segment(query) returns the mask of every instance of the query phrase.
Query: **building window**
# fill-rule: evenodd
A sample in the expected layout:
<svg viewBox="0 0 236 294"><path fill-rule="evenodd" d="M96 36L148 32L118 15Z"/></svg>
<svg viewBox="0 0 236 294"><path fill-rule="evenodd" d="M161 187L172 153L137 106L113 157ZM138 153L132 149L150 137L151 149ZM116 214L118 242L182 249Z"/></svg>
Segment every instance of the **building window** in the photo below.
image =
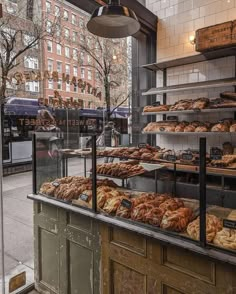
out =
<svg viewBox="0 0 236 294"><path fill-rule="evenodd" d="M38 43L39 41L35 39L35 36L26 34L24 34L23 37L23 44L26 46L30 46L30 48L33 48L38 49Z"/></svg>
<svg viewBox="0 0 236 294"><path fill-rule="evenodd" d="M76 15L72 14L71 19L72 24L75 25L76 25Z"/></svg>
<svg viewBox="0 0 236 294"><path fill-rule="evenodd" d="M78 38L78 33L74 31L73 30L72 36L72 40L73 42L77 42Z"/></svg>
<svg viewBox="0 0 236 294"><path fill-rule="evenodd" d="M39 62L38 58L26 56L24 58L24 65L26 68L37 69L38 69Z"/></svg>
<svg viewBox="0 0 236 294"><path fill-rule="evenodd" d="M32 92L39 92L39 82L37 81L34 81L30 82L26 82L25 85L25 91Z"/></svg>
<svg viewBox="0 0 236 294"><path fill-rule="evenodd" d="M95 76L96 80L99 80L99 72L96 70Z"/></svg>
<svg viewBox="0 0 236 294"><path fill-rule="evenodd" d="M80 35L80 43L83 44L85 43L85 36L84 35Z"/></svg>
<svg viewBox="0 0 236 294"><path fill-rule="evenodd" d="M85 89L81 89L81 93L85 94Z"/></svg>
<svg viewBox="0 0 236 294"><path fill-rule="evenodd" d="M51 12L51 3L47 1L46 2L46 12L49 13Z"/></svg>
<svg viewBox="0 0 236 294"><path fill-rule="evenodd" d="M77 61L78 59L78 50L74 48L73 51L73 59Z"/></svg>
<svg viewBox="0 0 236 294"><path fill-rule="evenodd" d="M55 16L58 17L60 16L60 7L59 6L55 6Z"/></svg>
<svg viewBox="0 0 236 294"><path fill-rule="evenodd" d="M70 92L70 83L66 83L66 92Z"/></svg>
<svg viewBox="0 0 236 294"><path fill-rule="evenodd" d="M53 44L52 46L52 41L48 40L47 43L47 51L49 52L53 52L53 46L52 48Z"/></svg>
<svg viewBox="0 0 236 294"><path fill-rule="evenodd" d="M81 68L81 78L83 78L84 80L85 76L85 69L83 68Z"/></svg>
<svg viewBox="0 0 236 294"><path fill-rule="evenodd" d="M62 54L62 46L59 44L56 45L57 54L60 55Z"/></svg>
<svg viewBox="0 0 236 294"><path fill-rule="evenodd" d="M84 21L85 20L81 19L79 21L79 27L82 28L84 27Z"/></svg>
<svg viewBox="0 0 236 294"><path fill-rule="evenodd" d="M48 89L53 89L53 80L48 80Z"/></svg>
<svg viewBox="0 0 236 294"><path fill-rule="evenodd" d="M70 74L70 65L68 64L65 65L65 70L66 74Z"/></svg>
<svg viewBox="0 0 236 294"><path fill-rule="evenodd" d="M88 70L88 80L92 80L92 74L91 70Z"/></svg>
<svg viewBox="0 0 236 294"><path fill-rule="evenodd" d="M69 29L65 28L64 33L65 38L68 39L69 39L70 35L70 33Z"/></svg>
<svg viewBox="0 0 236 294"><path fill-rule="evenodd" d="M73 68L73 75L77 77L78 75L78 68L79 67L75 66Z"/></svg>
<svg viewBox="0 0 236 294"><path fill-rule="evenodd" d="M65 56L68 58L70 58L70 48L66 46L65 49Z"/></svg>
<svg viewBox="0 0 236 294"><path fill-rule="evenodd" d="M60 73L62 73L62 62L57 61L57 71Z"/></svg>
<svg viewBox="0 0 236 294"><path fill-rule="evenodd" d="M67 10L64 10L64 12L63 17L65 21L68 21L69 19L69 14Z"/></svg>
<svg viewBox="0 0 236 294"><path fill-rule="evenodd" d="M81 50L80 55L81 63L84 63L84 52L82 51Z"/></svg>
<svg viewBox="0 0 236 294"><path fill-rule="evenodd" d="M89 55L88 54L87 59L88 64L91 64L91 56Z"/></svg>
<svg viewBox="0 0 236 294"><path fill-rule="evenodd" d="M46 26L46 30L48 33L52 33L52 22L48 20L47 19Z"/></svg>
<svg viewBox="0 0 236 294"><path fill-rule="evenodd" d="M78 93L76 92L78 92L78 88L77 85L74 84L74 92Z"/></svg>
<svg viewBox="0 0 236 294"><path fill-rule="evenodd" d="M49 59L48 60L48 71L52 72L53 70L53 60Z"/></svg>
<svg viewBox="0 0 236 294"><path fill-rule="evenodd" d="M61 29L60 24L56 24L55 29L56 35L57 37L61 37Z"/></svg>
<svg viewBox="0 0 236 294"><path fill-rule="evenodd" d="M58 90L62 90L62 81L60 78L57 83L57 88Z"/></svg>

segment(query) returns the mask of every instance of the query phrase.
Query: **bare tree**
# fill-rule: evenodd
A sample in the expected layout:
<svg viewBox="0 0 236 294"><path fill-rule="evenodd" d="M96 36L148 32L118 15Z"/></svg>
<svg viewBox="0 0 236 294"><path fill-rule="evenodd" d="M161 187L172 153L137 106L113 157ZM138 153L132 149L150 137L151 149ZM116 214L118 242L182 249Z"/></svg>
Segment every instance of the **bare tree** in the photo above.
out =
<svg viewBox="0 0 236 294"><path fill-rule="evenodd" d="M127 39L106 39L95 36L89 33L85 27L84 27L81 33L78 45L80 49L80 53L78 59L80 66L91 68L95 70L96 78L99 82L103 90L107 113L107 119L109 119L111 115L115 110L115 109L123 104L129 99L130 95L129 83L128 81L130 76L129 73L130 55L128 49L128 44Z"/></svg>
<svg viewBox="0 0 236 294"><path fill-rule="evenodd" d="M26 1L19 1L19 5L16 12L14 6L5 6L3 17L0 21L0 69L1 73L0 80L1 81L0 88L0 101L3 106L6 96L7 84L9 81L9 74L17 70L23 59L22 57L27 53L35 48L40 46L40 41L47 38L53 38L54 35L57 28L57 19L53 22L48 20L46 16L38 12L39 8L34 7L33 3L37 3L37 1L30 0ZM7 5L12 5L15 3L8 2Z"/></svg>

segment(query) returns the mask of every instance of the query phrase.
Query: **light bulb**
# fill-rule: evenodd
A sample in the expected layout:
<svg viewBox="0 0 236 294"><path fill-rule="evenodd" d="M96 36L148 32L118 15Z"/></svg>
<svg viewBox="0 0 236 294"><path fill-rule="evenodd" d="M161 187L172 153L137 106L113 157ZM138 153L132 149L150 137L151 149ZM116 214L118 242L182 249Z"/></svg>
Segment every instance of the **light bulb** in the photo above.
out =
<svg viewBox="0 0 236 294"><path fill-rule="evenodd" d="M190 35L189 37L189 41L193 46L195 43L195 36L194 35Z"/></svg>

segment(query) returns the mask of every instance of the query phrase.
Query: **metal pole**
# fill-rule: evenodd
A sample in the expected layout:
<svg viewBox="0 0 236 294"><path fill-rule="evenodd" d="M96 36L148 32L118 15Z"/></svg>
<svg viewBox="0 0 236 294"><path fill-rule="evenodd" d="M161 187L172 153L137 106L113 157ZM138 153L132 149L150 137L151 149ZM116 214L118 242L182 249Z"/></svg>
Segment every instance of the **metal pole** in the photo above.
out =
<svg viewBox="0 0 236 294"><path fill-rule="evenodd" d="M37 173L36 166L36 134L33 134L32 143L33 156L32 161L32 172L33 177L32 175L33 184L32 182L33 186L32 184L33 190L33 194L36 194L37 192L36 171Z"/></svg>
<svg viewBox="0 0 236 294"><path fill-rule="evenodd" d="M97 178L96 161L96 135L93 135L92 138L92 208L95 213L97 210Z"/></svg>
<svg viewBox="0 0 236 294"><path fill-rule="evenodd" d="M0 125L0 213L1 231L1 260L2 280L2 294L5 294L5 258L4 254L5 250L4 245L4 219L3 214L4 210L3 197L3 184L2 180L3 176L2 165L3 161L2 156L2 128ZM2 112L0 109L0 122L2 122ZM3 106L1 105L0 105L1 107Z"/></svg>
<svg viewBox="0 0 236 294"><path fill-rule="evenodd" d="M205 247L206 245L206 138L200 138L200 172L199 176L200 188L200 242L201 246Z"/></svg>

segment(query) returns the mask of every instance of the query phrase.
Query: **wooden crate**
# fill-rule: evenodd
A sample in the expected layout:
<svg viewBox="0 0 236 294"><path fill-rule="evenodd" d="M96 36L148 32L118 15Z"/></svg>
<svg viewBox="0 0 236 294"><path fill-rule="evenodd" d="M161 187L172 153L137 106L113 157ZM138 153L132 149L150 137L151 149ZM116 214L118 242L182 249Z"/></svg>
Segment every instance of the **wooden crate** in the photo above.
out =
<svg viewBox="0 0 236 294"><path fill-rule="evenodd" d="M229 21L224 23L200 29L196 31L196 51L201 52L205 52L207 51L230 46L233 45L232 38L232 34L233 30L235 32L234 37L234 43L236 43L236 23L232 21Z"/></svg>

